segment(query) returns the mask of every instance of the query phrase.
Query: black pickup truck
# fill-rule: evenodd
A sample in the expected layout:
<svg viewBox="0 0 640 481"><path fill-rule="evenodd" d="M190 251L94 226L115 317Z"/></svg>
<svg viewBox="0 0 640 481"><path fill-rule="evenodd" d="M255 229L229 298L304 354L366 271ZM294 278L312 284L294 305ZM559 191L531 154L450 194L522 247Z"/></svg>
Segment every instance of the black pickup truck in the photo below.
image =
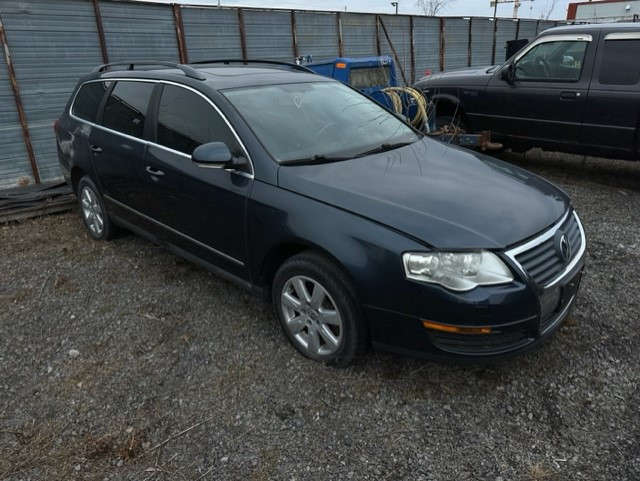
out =
<svg viewBox="0 0 640 481"><path fill-rule="evenodd" d="M597 156L636 160L640 158L639 122L640 114L640 23L564 26L546 30L502 65L453 71L422 78L414 85L436 103L437 125L453 123L468 132L492 130L493 138L514 150L522 151L532 147Z"/></svg>

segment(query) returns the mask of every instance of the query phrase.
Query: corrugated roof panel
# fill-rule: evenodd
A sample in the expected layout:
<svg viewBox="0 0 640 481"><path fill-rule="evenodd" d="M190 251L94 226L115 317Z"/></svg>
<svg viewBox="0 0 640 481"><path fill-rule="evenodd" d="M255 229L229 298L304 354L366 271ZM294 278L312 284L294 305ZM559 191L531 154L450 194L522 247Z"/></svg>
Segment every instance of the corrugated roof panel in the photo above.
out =
<svg viewBox="0 0 640 481"><path fill-rule="evenodd" d="M411 40L410 21L408 16L402 15L381 15L380 19L386 28L388 34L392 44L397 54L398 60L394 56L391 47L387 39L381 25L380 32L381 53L390 57L397 63L401 65L407 79L407 83L411 85ZM401 69L396 64L396 70L398 81L402 86L404 83L401 74Z"/></svg>
<svg viewBox="0 0 640 481"><path fill-rule="evenodd" d="M494 23L493 19L483 18L473 18L472 23L472 66L478 66L491 65L492 61L493 35Z"/></svg>
<svg viewBox="0 0 640 481"><path fill-rule="evenodd" d="M54 135L52 125L61 113L79 77L87 73L102 61L93 7L90 2L79 0L61 0L54 3L44 0L33 0L29 2L18 2L3 4L2 17L13 61L40 174L43 181L62 178L58 166ZM18 161L23 166L29 166L26 149L19 143L23 142L21 129L13 127L13 133L20 142L11 143L10 154L4 147L0 158L0 162L4 162L18 152L25 157L20 160L13 158L12 162ZM25 167L25 171L31 176L31 167Z"/></svg>
<svg viewBox="0 0 640 481"><path fill-rule="evenodd" d="M339 56L339 39L337 21L337 15L334 13L315 13L295 12L298 47L299 54L304 56L308 55L312 55L315 61L332 59Z"/></svg>
<svg viewBox="0 0 640 481"><path fill-rule="evenodd" d="M344 53L346 57L369 56L373 56L377 55L376 38L376 26L375 15L359 14L343 14L341 18L343 38Z"/></svg>
<svg viewBox="0 0 640 481"><path fill-rule="evenodd" d="M414 43L416 71L416 78L423 76L426 69L430 69L433 74L439 71L440 22L438 18L428 17L414 17Z"/></svg>
<svg viewBox="0 0 640 481"><path fill-rule="evenodd" d="M502 64L506 59L506 43L507 41L516 39L517 23L515 20L509 19L499 19L498 22L496 35L495 56L495 64Z"/></svg>
<svg viewBox="0 0 640 481"><path fill-rule="evenodd" d="M242 54L241 38L239 26L238 14L236 9L189 8L181 8L185 39L190 62L218 59L242 59Z"/></svg>
<svg viewBox="0 0 640 481"><path fill-rule="evenodd" d="M447 18L445 21L445 71L454 70L468 67L469 30L469 19L453 18Z"/></svg>
<svg viewBox="0 0 640 481"><path fill-rule="evenodd" d="M289 62L293 62L294 58L292 33L290 12L245 10L243 13L248 58L264 60L264 59Z"/></svg>
<svg viewBox="0 0 640 481"><path fill-rule="evenodd" d="M178 62L179 58L176 33L172 9L171 5L159 5L140 3L101 1L100 6L109 57L110 62L147 59Z"/></svg>

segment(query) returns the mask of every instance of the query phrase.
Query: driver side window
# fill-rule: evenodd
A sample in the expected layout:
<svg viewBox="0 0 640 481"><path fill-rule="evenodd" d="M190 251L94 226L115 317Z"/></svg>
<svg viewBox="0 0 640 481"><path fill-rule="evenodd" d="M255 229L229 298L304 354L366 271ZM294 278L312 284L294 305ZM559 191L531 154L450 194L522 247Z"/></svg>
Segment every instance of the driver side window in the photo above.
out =
<svg viewBox="0 0 640 481"><path fill-rule="evenodd" d="M580 77L587 45L587 41L554 41L537 44L516 61L514 78L518 80L556 82L577 82Z"/></svg>

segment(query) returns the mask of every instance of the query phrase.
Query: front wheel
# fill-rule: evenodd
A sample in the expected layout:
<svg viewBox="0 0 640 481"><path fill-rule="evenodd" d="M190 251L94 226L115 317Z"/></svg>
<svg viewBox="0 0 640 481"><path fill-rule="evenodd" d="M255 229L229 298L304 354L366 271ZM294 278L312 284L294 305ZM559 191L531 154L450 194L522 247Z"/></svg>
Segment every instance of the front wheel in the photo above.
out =
<svg viewBox="0 0 640 481"><path fill-rule="evenodd" d="M273 284L273 300L277 316L286 335L295 348L305 356L311 359L340 367L346 367L353 361L354 357L364 350L365 338L365 328L361 310L350 282L342 271L330 261L324 257L314 253L304 253L295 256L284 263L276 273Z"/></svg>
<svg viewBox="0 0 640 481"><path fill-rule="evenodd" d="M108 240L112 238L114 234L115 228L108 216L106 208L97 188L93 182L88 176L83 176L78 183L77 195L84 225L93 239L98 240Z"/></svg>

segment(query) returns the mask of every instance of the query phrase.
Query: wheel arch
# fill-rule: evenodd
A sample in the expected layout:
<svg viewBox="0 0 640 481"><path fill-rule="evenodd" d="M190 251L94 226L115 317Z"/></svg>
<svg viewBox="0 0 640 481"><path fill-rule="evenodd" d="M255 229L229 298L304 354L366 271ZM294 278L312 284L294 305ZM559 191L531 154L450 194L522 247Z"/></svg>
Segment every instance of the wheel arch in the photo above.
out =
<svg viewBox="0 0 640 481"><path fill-rule="evenodd" d="M436 109L436 117L441 116L446 116L455 117L457 114L467 127L473 131L474 127L463 106L458 98L449 94L440 94L438 95L434 95L432 99Z"/></svg>

